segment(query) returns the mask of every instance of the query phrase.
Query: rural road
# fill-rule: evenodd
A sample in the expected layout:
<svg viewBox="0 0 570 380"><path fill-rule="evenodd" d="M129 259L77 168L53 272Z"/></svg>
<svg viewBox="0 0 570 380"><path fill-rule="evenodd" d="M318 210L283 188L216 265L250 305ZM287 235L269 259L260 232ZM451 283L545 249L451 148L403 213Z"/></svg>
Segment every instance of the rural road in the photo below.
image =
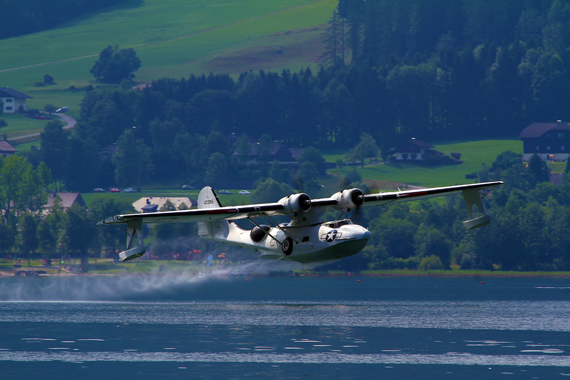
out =
<svg viewBox="0 0 570 380"><path fill-rule="evenodd" d="M53 116L59 116L64 123L66 124L63 128L64 130L68 130L74 128L77 123L77 120L65 114L61 113L62 114L56 114ZM36 136L39 140L40 134L41 133L32 133L34 134L30 134L13 138L9 139L8 138L8 142L12 142L17 143L22 140L26 140L32 138L36 138Z"/></svg>

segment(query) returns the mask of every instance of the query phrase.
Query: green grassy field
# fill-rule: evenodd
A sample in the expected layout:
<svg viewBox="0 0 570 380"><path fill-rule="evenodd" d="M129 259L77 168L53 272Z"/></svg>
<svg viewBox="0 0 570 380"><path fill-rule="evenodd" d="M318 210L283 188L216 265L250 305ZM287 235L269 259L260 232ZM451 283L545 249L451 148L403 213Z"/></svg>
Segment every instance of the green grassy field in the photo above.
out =
<svg viewBox="0 0 570 380"><path fill-rule="evenodd" d="M464 175L476 172L481 169L483 163L489 167L500 153L509 150L522 154L523 145L521 140L487 140L483 141L477 141L457 143L439 144L435 145L435 149L446 154L454 152L461 153L463 164L434 167L425 167L407 163L395 163L387 165L382 164L370 166L366 166L362 169L356 168L364 179L398 182L410 185L433 187L457 184L473 183L473 180L466 179ZM344 168L329 171L343 176L353 168ZM338 155L325 156L326 160L335 159Z"/></svg>
<svg viewBox="0 0 570 380"><path fill-rule="evenodd" d="M132 0L84 16L43 32L0 40L0 87L8 86L33 96L28 102L30 107L41 108L47 103L76 109L82 96L81 92L63 91L71 86L82 87L96 82L89 72L101 50L108 45L118 44L121 48L134 47L141 59L142 67L136 74L139 82L148 82L161 77L179 77L211 72L228 72L234 74L251 69L280 70L287 68L293 70L316 65L316 60L321 54L322 27L316 27L329 21L338 0L288 0L272 1L250 0L196 0L189 2L174 0ZM45 74L50 74L57 84L47 87L34 87L34 83L42 81Z"/></svg>
<svg viewBox="0 0 570 380"><path fill-rule="evenodd" d="M1 114L0 118L6 121L8 125L0 130L0 135L7 135L8 139L19 136L34 133L41 132L45 126L49 121L47 120L42 120L32 119L25 116L21 114Z"/></svg>

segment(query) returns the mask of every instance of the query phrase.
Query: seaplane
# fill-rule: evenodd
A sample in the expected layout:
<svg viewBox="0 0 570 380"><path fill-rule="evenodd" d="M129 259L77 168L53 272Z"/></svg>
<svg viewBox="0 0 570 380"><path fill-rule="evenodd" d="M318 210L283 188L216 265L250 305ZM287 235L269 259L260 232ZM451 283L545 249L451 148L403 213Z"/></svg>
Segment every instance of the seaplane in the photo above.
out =
<svg viewBox="0 0 570 380"><path fill-rule="evenodd" d="M262 259L285 260L298 262L303 264L332 262L358 253L364 248L371 237L371 233L367 228L353 223L351 219L342 216L353 214L362 207L377 206L458 194L462 195L470 218L462 223L469 230L487 225L490 221L483 200L495 187L502 185L501 181L490 182L421 189L365 194L358 188L347 189L336 193L328 198L311 199L306 193L298 193L287 196L274 203L250 204L237 206L223 207L213 189L208 185L199 192L197 209L115 215L101 221L96 225L112 225L124 230L126 237L126 249L118 255L123 262L139 258L145 254L142 231L144 223L165 223L198 222L198 235L203 238L257 251ZM339 214L336 220L322 222L320 214L328 209L336 210ZM248 219L252 226L251 230L241 228L233 221L238 219ZM286 216L291 220L287 223L275 223L274 218L280 215ZM258 224L259 217L266 217L273 225Z"/></svg>

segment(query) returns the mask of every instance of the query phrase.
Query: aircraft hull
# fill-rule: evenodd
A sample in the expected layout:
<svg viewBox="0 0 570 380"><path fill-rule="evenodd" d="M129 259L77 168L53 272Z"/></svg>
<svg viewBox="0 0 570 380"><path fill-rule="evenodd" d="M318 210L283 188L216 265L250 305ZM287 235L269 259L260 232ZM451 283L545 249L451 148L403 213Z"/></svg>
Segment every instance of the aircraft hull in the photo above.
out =
<svg viewBox="0 0 570 380"><path fill-rule="evenodd" d="M275 227L270 229L269 234L258 243L254 243L250 237L250 231L242 229L233 223L221 221L212 226L211 230L217 233L210 235L201 235L205 238L244 248L252 249L261 253L261 258L266 259L294 261L304 264L333 261L356 254L364 248L371 236L370 232L362 226L354 225L348 225L337 228L332 228L322 225L299 228L286 228L287 234L281 229ZM291 237L295 242L291 253L287 256L283 251L280 242Z"/></svg>
<svg viewBox="0 0 570 380"><path fill-rule="evenodd" d="M319 262L333 261L356 254L362 250L366 245L369 239L362 239L360 240L354 240L339 242L315 252L298 253L298 254L289 256L289 259L304 264Z"/></svg>

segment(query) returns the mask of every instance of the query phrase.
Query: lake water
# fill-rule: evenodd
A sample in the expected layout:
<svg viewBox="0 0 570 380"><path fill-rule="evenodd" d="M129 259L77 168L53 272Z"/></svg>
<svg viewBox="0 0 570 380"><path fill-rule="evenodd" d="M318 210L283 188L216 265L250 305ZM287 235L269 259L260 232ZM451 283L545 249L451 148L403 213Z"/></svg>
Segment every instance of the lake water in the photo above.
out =
<svg viewBox="0 0 570 380"><path fill-rule="evenodd" d="M0 280L0 379L106 379L113 378L186 379L570 379L570 279L431 278L391 278L227 277L223 275L197 276L165 274L149 277L7 278Z"/></svg>

